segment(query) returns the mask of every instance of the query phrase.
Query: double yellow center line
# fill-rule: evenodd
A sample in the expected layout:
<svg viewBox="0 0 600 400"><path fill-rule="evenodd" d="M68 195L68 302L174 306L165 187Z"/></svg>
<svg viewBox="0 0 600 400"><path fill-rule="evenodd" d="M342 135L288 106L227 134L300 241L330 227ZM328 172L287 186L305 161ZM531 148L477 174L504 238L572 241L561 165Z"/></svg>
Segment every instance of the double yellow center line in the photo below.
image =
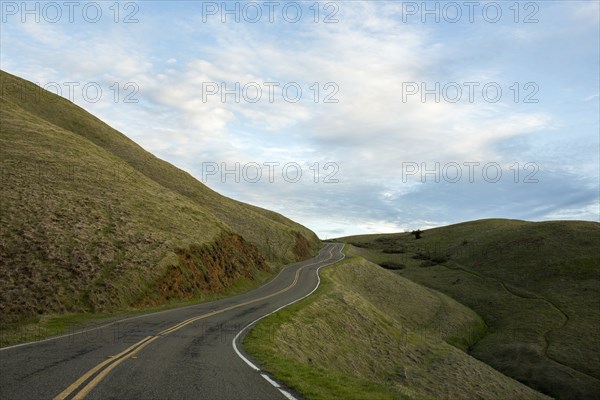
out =
<svg viewBox="0 0 600 400"><path fill-rule="evenodd" d="M117 355L113 356L99 364L95 367L91 369L58 395L54 399L54 400L66 398L74 391L98 371L103 370L72 398L75 400L83 399L108 373L125 360L133 356L151 342L159 338L159 336L148 336ZM101 369L108 365L104 370Z"/></svg>
<svg viewBox="0 0 600 400"><path fill-rule="evenodd" d="M107 359L88 371L74 382L62 392L55 397L54 400L63 400L68 397L93 376L98 373L94 378L87 383L73 398L73 400L80 400L85 398L93 388L97 386L106 376L111 371L124 361L134 356L145 347L160 337L174 332L196 321L203 319L241 307L257 302L265 300L283 293L291 289L298 283L300 272L305 268L315 264L310 264L302 267L297 270L293 281L290 285L283 289L269 295L242 303L223 308L198 316L190 318L160 332L156 335L146 337L120 353ZM329 252L329 256L333 258L333 246Z"/></svg>

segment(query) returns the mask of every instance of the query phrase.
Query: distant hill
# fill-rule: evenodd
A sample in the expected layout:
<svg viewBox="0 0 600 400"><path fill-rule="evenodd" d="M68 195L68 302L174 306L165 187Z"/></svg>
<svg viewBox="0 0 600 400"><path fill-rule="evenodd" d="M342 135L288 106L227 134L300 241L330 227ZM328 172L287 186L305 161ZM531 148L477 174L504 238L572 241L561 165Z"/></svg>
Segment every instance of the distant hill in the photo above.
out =
<svg viewBox="0 0 600 400"><path fill-rule="evenodd" d="M600 224L595 222L573 221L530 222L514 220L490 219L468 222L424 231L420 240L410 233L352 236L337 240L352 244L350 253L364 257L415 282L440 291L472 309L483 318L488 333L470 348L469 353L500 371L544 393L559 399L600 399L600 251Z"/></svg>
<svg viewBox="0 0 600 400"><path fill-rule="evenodd" d="M147 152L134 142L73 103L6 72L0 72L0 167L0 323L17 321L30 316L50 313L111 311L130 306L157 305L173 299L193 298L207 292L217 292L232 285L240 278L252 279L258 271L268 271L278 266L310 257L320 247L320 241L312 231L276 213L236 201L220 195L199 182L187 173Z"/></svg>

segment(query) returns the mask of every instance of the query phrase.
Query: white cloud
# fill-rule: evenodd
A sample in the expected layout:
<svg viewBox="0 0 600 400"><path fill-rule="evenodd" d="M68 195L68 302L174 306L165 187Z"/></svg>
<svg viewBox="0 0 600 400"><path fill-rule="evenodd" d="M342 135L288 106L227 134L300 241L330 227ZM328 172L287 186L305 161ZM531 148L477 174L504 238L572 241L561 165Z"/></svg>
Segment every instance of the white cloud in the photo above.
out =
<svg viewBox="0 0 600 400"><path fill-rule="evenodd" d="M569 125L545 103L527 107L511 102L509 87L527 56L527 48L542 43L554 52L560 52L545 42L550 28L542 23L529 26L510 24L502 27L411 24L401 24L398 19L402 5L392 2L340 2L339 23L283 25L197 23L202 19L191 11L166 24L149 5L141 22L127 28L118 25L77 27L30 24L2 29L3 65L24 78L40 81L100 81L106 87L115 82L135 82L139 87L139 104L114 103L108 95L99 104L79 103L153 152L200 177L202 162L298 162L307 168L315 162L337 161L342 183L327 187L307 183L259 185L216 185L219 190L253 203L273 208L327 232L364 232L433 226L450 221L428 188L400 180L402 162L493 161L503 165L514 162L514 151L501 145L518 142L519 152L551 145L541 134ZM403 82L426 82L429 87L437 81L442 84L453 81L506 82L504 97L498 103L461 101L457 103L420 101L418 95L402 101ZM226 82L230 89L235 83L296 82L303 88L303 100L294 104L286 102L278 91L272 104L265 93L259 103L220 101L218 95L203 100L203 82ZM339 87L336 104L314 103L310 87L318 81L322 100L324 83L333 82ZM579 20L592 27L597 4L588 4L571 12L566 25ZM407 197L424 196L423 213L410 215ZM575 159L569 167L590 173L598 163ZM498 64L507 60L500 55L513 50L518 64ZM585 101L597 100L597 93L578 96ZM494 191L490 188L477 194L488 200ZM562 12L559 6L550 22L558 22ZM510 41L512 48L494 48ZM472 29L482 34L477 38L469 34ZM525 140L534 136L540 143Z"/></svg>
<svg viewBox="0 0 600 400"><path fill-rule="evenodd" d="M596 202L590 204L582 207L572 208L563 208L552 212L547 214L544 219L549 220L592 220L600 223L600 204L597 200Z"/></svg>

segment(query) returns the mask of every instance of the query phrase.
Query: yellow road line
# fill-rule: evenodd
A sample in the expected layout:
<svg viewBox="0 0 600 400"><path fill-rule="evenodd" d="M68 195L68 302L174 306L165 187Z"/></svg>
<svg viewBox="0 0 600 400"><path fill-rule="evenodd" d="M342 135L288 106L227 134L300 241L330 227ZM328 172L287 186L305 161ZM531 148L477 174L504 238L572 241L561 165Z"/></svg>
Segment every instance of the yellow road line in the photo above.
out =
<svg viewBox="0 0 600 400"><path fill-rule="evenodd" d="M155 340L159 338L159 336L155 336L150 339L146 341L132 352L117 360L99 373L95 378L91 381L79 392L73 397L73 400L80 400L84 398L109 372L121 363L127 359L134 355L146 346Z"/></svg>
<svg viewBox="0 0 600 400"><path fill-rule="evenodd" d="M138 346L148 341L153 336L149 336L131 346L122 352L102 362L82 376L53 399L54 400L63 400L67 397L76 389L94 374L106 365L114 361L120 357L126 354Z"/></svg>
<svg viewBox="0 0 600 400"><path fill-rule="evenodd" d="M88 379L108 364L111 364L103 370L80 391L74 396L73 400L81 400L113 369L127 359L134 355L147 345L162 336L167 335L180 329L189 324L202 319L222 313L276 296L289 290L295 286L299 279L300 271L314 264L310 264L302 267L297 270L293 281L289 286L279 291L263 297L217 310L195 317L190 318L160 332L155 336L149 336L143 339L122 352L104 361L90 370L53 399L54 400L64 400ZM333 246L329 252L329 256L333 257Z"/></svg>
<svg viewBox="0 0 600 400"><path fill-rule="evenodd" d="M289 290L297 284L301 270L308 266L304 266L297 271L294 279L292 283L287 287L273 294L249 301L231 306L205 314L195 317L191 318L163 331L158 334L160 335L165 335L173 332L189 324L199 320L241 307L260 301L267 299L285 292Z"/></svg>
<svg viewBox="0 0 600 400"><path fill-rule="evenodd" d="M295 277L292 283L287 287L275 293L256 299L252 300L232 306L205 314L201 316L195 317L190 318L179 323L158 333L158 335L163 335L171 333L189 324L198 320L218 314L224 312L260 301L267 299L287 291L297 284L299 277L300 271L313 264L304 266L297 270ZM333 247L329 252L329 256L333 257Z"/></svg>
<svg viewBox="0 0 600 400"><path fill-rule="evenodd" d="M287 287L273 294L260 298L252 300L242 303L231 306L205 314L195 317L190 318L179 323L158 333L158 335L165 335L173 332L192 322L227 311L263 300L282 293L288 290L297 284L299 276L300 270L307 266L301 268L297 271L294 279L292 283Z"/></svg>

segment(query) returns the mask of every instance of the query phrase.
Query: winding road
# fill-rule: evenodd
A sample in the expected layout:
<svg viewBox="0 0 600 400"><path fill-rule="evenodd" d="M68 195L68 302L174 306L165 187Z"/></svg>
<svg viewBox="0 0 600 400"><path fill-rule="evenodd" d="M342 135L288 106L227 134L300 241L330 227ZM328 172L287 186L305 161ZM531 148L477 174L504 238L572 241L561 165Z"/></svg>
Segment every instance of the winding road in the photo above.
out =
<svg viewBox="0 0 600 400"><path fill-rule="evenodd" d="M319 285L318 269L343 259L342 244L326 244L317 257L287 266L270 282L248 293L212 302L128 318L89 330L37 342L0 349L0 399L11 399L218 399L292 399L296 397L291 389L281 386L253 364L240 345L248 326L263 317L312 293Z"/></svg>

